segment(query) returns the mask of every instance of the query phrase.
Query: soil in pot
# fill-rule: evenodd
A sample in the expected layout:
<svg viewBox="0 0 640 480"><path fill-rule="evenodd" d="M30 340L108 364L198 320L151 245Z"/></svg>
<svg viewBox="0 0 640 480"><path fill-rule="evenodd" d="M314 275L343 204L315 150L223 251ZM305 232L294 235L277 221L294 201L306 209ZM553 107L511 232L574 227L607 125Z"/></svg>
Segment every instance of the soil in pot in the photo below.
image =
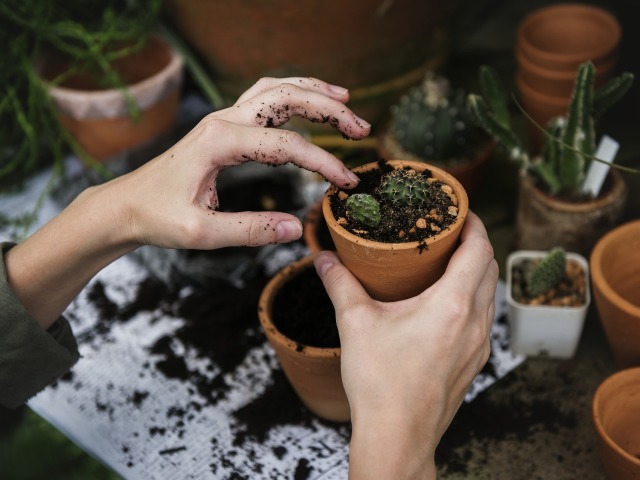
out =
<svg viewBox="0 0 640 480"><path fill-rule="evenodd" d="M426 249L425 240L434 236L454 223L457 217L457 200L451 188L443 182L432 177L430 171L416 172L415 175L424 177L429 185L426 194L428 201L421 206L407 206L391 203L380 191L381 178L395 169L384 160L379 160L377 169L359 173L360 182L356 188L347 192L338 190L331 197L331 208L334 216L346 230L365 239L385 243L397 243L418 242ZM375 197L380 204L380 222L378 226L372 228L349 217L346 212L345 201L351 194L368 193Z"/></svg>
<svg viewBox="0 0 640 480"><path fill-rule="evenodd" d="M340 348L340 343L333 306L319 277L313 268L307 268L299 274L294 282L286 282L275 297L273 307L273 321L278 330L283 334L296 342L298 351L302 351L307 346L322 348Z"/></svg>
<svg viewBox="0 0 640 480"><path fill-rule="evenodd" d="M586 280L585 271L579 263L571 259L567 259L564 278L558 283L556 287L545 293L535 296L531 295L527 290L526 278L528 278L529 274L542 259L541 257L536 259L524 259L514 264L512 268L512 293L514 300L521 304L534 305L577 307L583 305L586 300Z"/></svg>

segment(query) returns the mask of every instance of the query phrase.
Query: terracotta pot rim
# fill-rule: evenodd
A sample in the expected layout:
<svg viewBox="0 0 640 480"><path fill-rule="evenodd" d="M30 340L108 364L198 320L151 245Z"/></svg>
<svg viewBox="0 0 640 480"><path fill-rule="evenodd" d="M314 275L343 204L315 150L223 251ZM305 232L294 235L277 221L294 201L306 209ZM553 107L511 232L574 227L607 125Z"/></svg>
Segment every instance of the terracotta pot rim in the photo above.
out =
<svg viewBox="0 0 640 480"><path fill-rule="evenodd" d="M515 53L517 62L521 69L551 81L566 82L570 82L574 83L577 73L577 69L559 69L545 68L533 62L518 48ZM606 76L616 66L618 59L616 55L612 55L610 58L606 58L603 62L596 65L596 78Z"/></svg>
<svg viewBox="0 0 640 480"><path fill-rule="evenodd" d="M624 192L625 188L624 180L620 172L615 169L611 169L609 173L612 177L613 185L606 194L598 197L590 201L578 203L561 200L551 196L545 193L535 186L531 178L526 172L522 171L520 175L522 181L528 183L531 190L538 200L547 204L553 208L560 211L573 213L590 211L601 207L610 203L621 194Z"/></svg>
<svg viewBox="0 0 640 480"><path fill-rule="evenodd" d="M272 313L273 302L278 291L289 281L294 278L307 268L313 268L313 262L317 254L311 254L297 260L284 267L273 276L265 286L261 293L258 304L258 316L266 335L279 344L294 352L298 356L302 357L331 358L339 357L341 352L341 348L323 348L306 345L303 351L297 351L297 346L301 344L283 334L274 324L271 318Z"/></svg>
<svg viewBox="0 0 640 480"><path fill-rule="evenodd" d="M600 399L606 389L611 383L615 382L624 377L640 377L640 367L633 367L621 370L607 377L598 387L594 395L592 403L592 416L593 422L601 439L612 449L619 455L627 460L640 467L640 459L635 457L624 450L611 438L602 425L599 410Z"/></svg>
<svg viewBox="0 0 640 480"><path fill-rule="evenodd" d="M525 51L529 58L539 58L545 61L561 64L578 63L590 59L597 62L603 57L607 55L619 45L622 33L620 25L616 18L609 12L596 6L578 3L566 3L568 4L553 5L540 8L527 15L517 28L517 45ZM530 29L534 28L539 22L544 21L549 17L556 22L559 15L587 15L599 21L604 27L608 27L609 34L606 42L596 48L579 53L572 54L568 53L557 53L544 50L536 46L529 41Z"/></svg>
<svg viewBox="0 0 640 480"><path fill-rule="evenodd" d="M156 34L151 37L156 41L160 47L169 50L170 54L170 61L153 75L136 83L127 86L127 89L134 98L140 91L144 91L148 89L150 85L163 83L168 79L178 74L182 68L184 63L182 55L170 46L166 40L161 36ZM123 95L120 89L114 88L91 90L82 90L62 86L52 85L45 81L51 96L65 102L85 101L88 95L96 102L121 102Z"/></svg>
<svg viewBox="0 0 640 480"><path fill-rule="evenodd" d="M611 286L604 275L602 269L602 259L604 252L612 241L625 234L630 231L638 231L640 234L640 220L632 220L617 227L610 231L598 240L591 254L590 261L592 280L593 285L597 287L600 291L612 304L616 305L628 314L635 317L640 318L640 307L635 305L618 294Z"/></svg>
<svg viewBox="0 0 640 480"><path fill-rule="evenodd" d="M369 248L381 250L409 250L416 249L421 244L430 245L455 233L463 224L469 209L467 193L460 183L454 176L442 169L427 163L410 160L391 159L386 163L398 168L406 166L422 171L428 169L436 173L441 177L443 182L451 186L458 199L458 215L455 221L443 231L423 242L386 243L365 239L350 232L337 223L330 206L329 197L337 190L335 186L330 186L323 198L322 209L327 225L337 233L351 242L365 246ZM377 162L372 162L352 169L356 173L377 168Z"/></svg>
<svg viewBox="0 0 640 480"><path fill-rule="evenodd" d="M576 252L567 252L567 258L578 262L584 268L585 282L585 302L581 305L572 307L544 305L529 305L518 302L513 298L511 283L511 272L513 267L513 263L520 258L528 257L529 258L542 258L549 252L542 250L523 250L516 250L510 253L507 258L507 268L506 273L508 278L506 282L506 297L507 303L525 311L530 310L554 312L561 308L564 311L575 311L586 310L591 302L590 287L589 283L590 275L590 266L588 260L582 255Z"/></svg>

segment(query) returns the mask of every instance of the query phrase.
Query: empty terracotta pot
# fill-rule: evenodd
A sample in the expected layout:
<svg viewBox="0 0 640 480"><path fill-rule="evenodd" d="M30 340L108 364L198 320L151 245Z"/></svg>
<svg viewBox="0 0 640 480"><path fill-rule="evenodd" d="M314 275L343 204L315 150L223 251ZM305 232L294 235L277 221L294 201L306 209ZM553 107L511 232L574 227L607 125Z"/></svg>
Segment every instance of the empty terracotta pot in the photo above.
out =
<svg viewBox="0 0 640 480"><path fill-rule="evenodd" d="M640 368L633 368L618 372L607 378L598 388L593 399L592 412L593 419L597 432L603 467L608 480L635 480L640 479Z"/></svg>
<svg viewBox="0 0 640 480"><path fill-rule="evenodd" d="M616 364L621 368L632 366L640 366L640 219L619 226L602 237L595 246L590 258L591 273L595 299L600 319Z"/></svg>
<svg viewBox="0 0 640 480"><path fill-rule="evenodd" d="M321 348L310 346L302 346L294 340L284 335L273 322L273 308L276 295L287 282L295 281L296 277L306 269L313 269L313 256L307 256L289 265L277 273L264 288L259 299L258 314L261 325L268 340L275 352L283 371L297 394L307 408L319 417L331 421L342 422L350 420L350 407L342 384L340 360L341 348Z"/></svg>
<svg viewBox="0 0 640 480"><path fill-rule="evenodd" d="M519 24L517 30L517 48L532 62L545 69L562 70L575 72L580 64L590 59L596 66L608 63L612 57L616 56L622 33L619 22L611 13L599 7L577 3L567 3L544 7L531 12Z"/></svg>
<svg viewBox="0 0 640 480"><path fill-rule="evenodd" d="M386 162L397 169L410 167L418 171L430 170L433 177L451 186L458 200L458 214L455 222L435 236L426 240L426 248L419 248L419 242L395 243L385 243L368 240L349 232L339 224L333 214L330 204L330 196L336 192L335 187L330 187L323 199L323 214L340 259L361 283L369 294L375 299L382 301L396 301L415 296L436 282L442 275L456 247L468 210L468 199L466 191L457 179L445 171L426 163L406 160L390 160ZM356 174L378 168L378 163L371 163L352 169Z"/></svg>

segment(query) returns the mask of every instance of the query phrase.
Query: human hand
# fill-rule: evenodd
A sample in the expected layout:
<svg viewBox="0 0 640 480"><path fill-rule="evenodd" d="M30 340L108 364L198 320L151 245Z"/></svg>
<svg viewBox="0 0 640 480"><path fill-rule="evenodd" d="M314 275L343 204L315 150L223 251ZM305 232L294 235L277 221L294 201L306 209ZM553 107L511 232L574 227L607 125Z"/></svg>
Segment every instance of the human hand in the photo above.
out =
<svg viewBox="0 0 640 480"><path fill-rule="evenodd" d="M372 300L352 274L339 261L335 253L323 252L316 258L316 268L335 307L341 343L342 379L351 407L353 430L350 454L350 478L435 478L434 452L437 445L459 407L470 384L487 360L490 353L489 333L494 317L494 298L498 277L498 267L483 224L475 214L469 212L461 236L461 242L441 279L418 296L398 302L385 303Z"/></svg>
<svg viewBox="0 0 640 480"><path fill-rule="evenodd" d="M350 96L346 90L312 78L289 78L285 79L263 78L240 97L235 105L207 116L177 144L161 155L130 174L111 182L117 208L125 210L131 240L135 243L177 248L211 249L228 246L255 246L298 239L302 232L301 222L294 215L278 212L243 212L233 213L216 211L218 204L216 181L222 170L251 160L270 165L281 165L291 162L303 168L317 172L333 183L348 188L356 185L359 179L331 154L307 141L299 134L291 131L269 128L284 125L292 116L300 116L314 122L328 122L348 138L359 139L369 135L370 126L356 116L344 104Z"/></svg>

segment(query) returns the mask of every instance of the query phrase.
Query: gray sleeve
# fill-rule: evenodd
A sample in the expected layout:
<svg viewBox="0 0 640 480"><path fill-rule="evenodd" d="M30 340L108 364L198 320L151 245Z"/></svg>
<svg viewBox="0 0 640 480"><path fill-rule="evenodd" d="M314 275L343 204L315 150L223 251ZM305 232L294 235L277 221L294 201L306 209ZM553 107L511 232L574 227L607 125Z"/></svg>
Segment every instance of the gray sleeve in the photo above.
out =
<svg viewBox="0 0 640 480"><path fill-rule="evenodd" d="M69 370L77 362L79 355L77 344L68 321L61 316L48 330L44 330L25 309L8 283L4 261L4 254L15 244L7 243L0 243L1 248L0 269L0 405L11 408L17 408Z"/></svg>

